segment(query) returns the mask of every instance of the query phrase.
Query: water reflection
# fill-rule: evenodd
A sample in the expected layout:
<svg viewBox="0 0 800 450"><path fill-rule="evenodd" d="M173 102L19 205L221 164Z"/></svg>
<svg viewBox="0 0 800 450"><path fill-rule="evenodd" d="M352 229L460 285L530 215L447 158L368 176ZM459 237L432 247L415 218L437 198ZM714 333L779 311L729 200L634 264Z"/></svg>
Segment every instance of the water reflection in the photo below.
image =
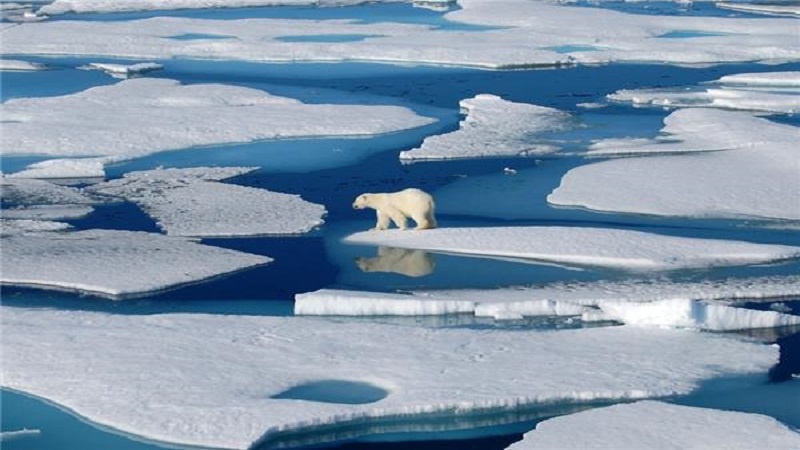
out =
<svg viewBox="0 0 800 450"><path fill-rule="evenodd" d="M427 252L420 250L407 249L388 247L378 247L376 257L355 257L355 263L362 272L384 272L400 274L409 277L420 277L428 275L434 272L435 268L435 262L433 256Z"/></svg>

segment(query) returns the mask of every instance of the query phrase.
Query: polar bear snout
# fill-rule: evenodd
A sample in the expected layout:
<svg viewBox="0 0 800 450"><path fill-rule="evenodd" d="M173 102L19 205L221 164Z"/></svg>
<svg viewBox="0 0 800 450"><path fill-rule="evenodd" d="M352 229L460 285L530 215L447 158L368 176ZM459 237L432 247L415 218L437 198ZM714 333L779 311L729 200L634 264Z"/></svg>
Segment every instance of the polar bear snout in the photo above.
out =
<svg viewBox="0 0 800 450"><path fill-rule="evenodd" d="M353 209L363 209L367 207L368 203L366 194L363 194L358 196L355 200L352 205Z"/></svg>

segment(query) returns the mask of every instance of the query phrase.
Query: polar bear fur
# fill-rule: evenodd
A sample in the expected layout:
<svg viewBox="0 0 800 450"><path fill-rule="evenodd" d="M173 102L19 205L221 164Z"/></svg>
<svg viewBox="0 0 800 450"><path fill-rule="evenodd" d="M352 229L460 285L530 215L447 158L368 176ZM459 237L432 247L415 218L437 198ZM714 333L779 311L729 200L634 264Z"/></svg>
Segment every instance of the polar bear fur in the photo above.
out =
<svg viewBox="0 0 800 450"><path fill-rule="evenodd" d="M399 229L407 229L407 219L411 218L416 224L416 230L436 228L436 221L434 217L435 203L431 195L419 189L410 188L401 191L390 193L367 193L359 195L353 203L353 208L358 209L372 208L376 210L377 218L375 229L382 230L389 228L391 220Z"/></svg>

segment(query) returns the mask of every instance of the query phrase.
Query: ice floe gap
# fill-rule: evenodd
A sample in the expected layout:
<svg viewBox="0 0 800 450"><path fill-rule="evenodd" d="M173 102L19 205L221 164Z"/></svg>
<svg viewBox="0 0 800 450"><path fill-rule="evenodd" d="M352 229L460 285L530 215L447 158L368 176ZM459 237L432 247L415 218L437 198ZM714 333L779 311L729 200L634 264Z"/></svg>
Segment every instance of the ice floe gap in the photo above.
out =
<svg viewBox="0 0 800 450"><path fill-rule="evenodd" d="M89 187L90 192L123 198L138 205L155 220L159 228L169 235L196 237L213 237L302 234L320 226L326 213L324 206L305 201L296 195L272 192L267 190L221 183L219 181L254 171L253 167L200 167L184 169L161 169L128 173L122 178Z"/></svg>
<svg viewBox="0 0 800 450"><path fill-rule="evenodd" d="M638 272L674 270L679 269L758 264L800 257L800 247L777 245L756 244L747 242L666 236L637 231L595 228L518 226L520 227L447 228L419 231L392 230L359 232L343 238L344 242L354 244L371 244L390 247L417 249L438 252L535 262L539 261Z"/></svg>
<svg viewBox="0 0 800 450"><path fill-rule="evenodd" d="M471 289L460 290L414 291L407 293L385 293L326 289L296 295L294 311L298 315L355 316L412 316L466 314L503 320L535 316L576 316L585 321L611 320L639 326L653 326L723 331L779 327L800 324L800 317L775 311L757 311L735 307L735 300L756 299L774 299L800 295L800 277L794 276L774 277L732 278L716 281L688 282L675 282L661 279L612 282L606 281L583 283L556 283L540 286L477 290Z"/></svg>
<svg viewBox="0 0 800 450"><path fill-rule="evenodd" d="M568 113L555 109L531 104L511 102L491 94L480 94L472 98L460 101L461 111L467 116L459 125L459 130L445 134L432 136L425 139L420 147L400 153L400 159L406 161L491 157L498 156L528 156L545 154L558 151L559 147L552 143L538 141L537 137L543 133L561 131L568 129L576 125L575 119Z"/></svg>
<svg viewBox="0 0 800 450"><path fill-rule="evenodd" d="M800 131L797 127L771 122L747 113L707 109L683 109L672 113L665 121L666 138L647 141L633 141L621 146L619 141L601 141L592 147L591 154L614 154L704 152L700 154L652 156L609 160L573 168L562 178L560 186L547 196L547 201L554 205L580 207L600 211L703 218L758 219L781 221L800 221L800 175L799 154Z"/></svg>
<svg viewBox="0 0 800 450"><path fill-rule="evenodd" d="M796 44L796 24L792 18L763 18L756 21L751 19L641 15L524 0L460 0L461 9L445 13L445 20L494 28L480 31L480 39L463 39L462 35L431 26L390 23L361 23L350 20L281 20L275 19L207 20L176 18L157 18L109 23L72 21L50 21L11 28L4 33L4 51L10 54L112 56L146 60L178 58L191 59L217 59L267 62L330 61L362 61L466 66L496 69L618 62L641 62L683 64L705 64L725 62L772 62L800 60L800 51ZM278 38L289 35L321 35L365 35L380 36L363 41L343 42L280 42ZM236 36L237 38L213 41L176 41L168 37L194 33ZM658 37L677 30L696 30L707 35L679 39Z"/></svg>
<svg viewBox="0 0 800 450"><path fill-rule="evenodd" d="M520 331L441 329L330 321L322 319L175 314L132 316L73 311L33 310L3 306L2 311L4 366L3 386L42 397L70 409L93 422L147 438L174 443L224 448L247 448L257 441L267 444L289 433L305 433L327 427L334 440L338 426L392 423L393 418L408 423L410 417L453 417L457 423L472 412L516 411L527 406L558 403L574 404L602 400L624 400L687 394L702 383L718 377L738 375L759 384L778 357L778 348L722 336L686 331L622 327L535 333L527 338ZM370 403L353 404L271 398L292 388L326 380L365 383L388 392ZM590 372L594 376L570 376Z"/></svg>
<svg viewBox="0 0 800 450"><path fill-rule="evenodd" d="M82 292L111 297L132 297L174 288L268 263L271 258L204 245L187 239L170 237L152 233L112 230L89 230L63 233L41 233L13 234L3 239L3 258L15 264L4 264L0 280L3 284Z"/></svg>
<svg viewBox="0 0 800 450"><path fill-rule="evenodd" d="M670 108L687 107L706 107L783 114L794 114L800 112L800 72L776 72L772 73L747 73L726 76L706 84L715 86L706 88L697 87L685 88L621 90L607 96L609 101L620 103L629 103L635 106L649 106Z"/></svg>
<svg viewBox="0 0 800 450"><path fill-rule="evenodd" d="M16 120L4 124L4 155L47 154L56 158L75 157L107 158L82 160L79 164L82 171L96 173L96 164L135 158L163 151L270 139L337 136L344 137L372 136L415 128L432 123L435 119L417 115L409 109L395 106L359 105L305 104L290 98L274 96L259 90L219 84L182 85L175 80L138 78L122 81L113 85L92 88L75 94L48 98L13 99L0 105L1 114ZM46 167L41 163L30 169L47 172L47 177L59 176L59 163L49 163ZM78 167L65 165L63 174L73 173Z"/></svg>
<svg viewBox="0 0 800 450"><path fill-rule="evenodd" d="M559 449L614 448L645 448L649 449L706 448L750 449L757 448L787 449L800 447L800 434L772 417L764 415L676 405L655 401L642 401L630 404L622 404L590 410L546 420L538 425L535 430L526 433L523 440L510 446L509 450Z"/></svg>

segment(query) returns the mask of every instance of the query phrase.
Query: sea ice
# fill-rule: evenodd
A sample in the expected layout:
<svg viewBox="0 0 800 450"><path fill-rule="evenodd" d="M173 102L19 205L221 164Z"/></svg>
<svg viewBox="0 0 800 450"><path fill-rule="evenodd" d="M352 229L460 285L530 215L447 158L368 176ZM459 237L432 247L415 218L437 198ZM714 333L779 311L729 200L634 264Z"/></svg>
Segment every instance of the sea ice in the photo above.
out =
<svg viewBox="0 0 800 450"><path fill-rule="evenodd" d="M211 8L237 8L267 6L340 6L364 3L368 0L168 0L55 0L39 8L39 12L54 15L69 13L117 12L136 11L165 10ZM387 0L369 0L373 2L379 2Z"/></svg>
<svg viewBox="0 0 800 450"><path fill-rule="evenodd" d="M2 52L11 55L60 55L113 56L145 60L179 58L286 62L309 61L360 61L438 64L507 69L527 67L618 62L644 62L686 64L731 62L782 62L800 60L800 49L796 44L796 21L791 18L765 18L759 19L645 15L527 0L459 0L460 9L444 14L444 20L484 26L480 31L471 31L477 38L465 40L463 31L456 33L430 25L391 23L364 23L354 20L297 20L275 19L211 20L173 17L163 17L126 21L49 21L5 29ZM370 39L345 42L284 42L282 36L321 35L373 35ZM231 39L181 41L171 38L187 34L231 36ZM669 33L686 29L700 31L700 36L670 38ZM60 2L42 10L50 12L68 2Z"/></svg>
<svg viewBox="0 0 800 450"><path fill-rule="evenodd" d="M3 265L0 281L5 284L78 291L113 297L133 296L173 288L267 263L270 258L200 244L184 238L168 237L153 233L112 230L88 230L62 233L16 234L4 238L2 255Z"/></svg>
<svg viewBox="0 0 800 450"><path fill-rule="evenodd" d="M545 261L578 266L591 266L630 271L654 271L752 264L789 259L800 256L800 247L758 244L739 241L676 237L626 230L576 227L516 226L518 227L443 228L421 231L391 230L359 232L344 238L344 242L354 244L372 244L390 247L419 249L437 252L526 261Z"/></svg>
<svg viewBox="0 0 800 450"><path fill-rule="evenodd" d="M8 236L16 234L23 234L31 232L62 231L72 227L67 223L44 220L18 219L10 219L3 217L0 221L0 236Z"/></svg>
<svg viewBox="0 0 800 450"><path fill-rule="evenodd" d="M35 71L44 70L47 68L42 64L25 61L15 60L2 58L0 61L0 71Z"/></svg>
<svg viewBox="0 0 800 450"><path fill-rule="evenodd" d="M70 187L57 185L47 181L17 178L2 176L0 180L0 194L3 204L3 208L0 213L4 219L66 219L82 217L94 211L92 205L102 201L92 197L80 190Z"/></svg>
<svg viewBox="0 0 800 450"><path fill-rule="evenodd" d="M145 73L162 69L164 65L152 62L145 62L127 65L123 64L101 63L90 63L87 65L79 68L90 70L98 70L103 71L115 77L124 79L133 76Z"/></svg>
<svg viewBox="0 0 800 450"><path fill-rule="evenodd" d="M494 330L439 329L371 323L352 323L313 318L169 314L136 316L77 311L2 307L3 386L48 399L96 423L129 433L168 442L222 448L250 448L254 443L308 437L341 439L339 424L355 433L386 432L397 419L407 425L411 416L452 415L455 428L472 413L509 412L544 404L579 404L592 401L638 399L686 394L718 377L737 376L759 385L778 357L778 348L725 336L680 330L629 327L533 332ZM361 385L381 394L354 404L325 394L305 399L280 398L307 385ZM369 428L372 421L380 422L381 431Z"/></svg>
<svg viewBox="0 0 800 450"><path fill-rule="evenodd" d="M723 77L708 84L715 85L706 89L681 87L669 89L647 89L623 90L607 95L608 99L613 102L630 103L637 106L651 106L675 108L680 107L709 107L739 110L758 111L772 113L793 114L800 111L800 98L797 94L797 90L800 85L800 72L776 72L772 73L737 74Z"/></svg>
<svg viewBox="0 0 800 450"><path fill-rule="evenodd" d="M762 415L676 405L657 401L641 401L630 404L620 404L549 419L537 425L536 429L526 434L523 440L510 446L509 450L556 449L585 449L589 448L606 449L708 449L712 448L739 449L788 449L800 447L800 434L771 417Z"/></svg>
<svg viewBox="0 0 800 450"><path fill-rule="evenodd" d="M460 107L466 117L459 125L459 130L441 135L436 135L426 138L420 147L400 153L400 159L408 161L488 157L497 156L529 156L556 152L559 148L554 144L537 141L537 136L543 133L565 130L574 125L571 115L559 110L531 104L510 102L492 94L482 94L460 101Z"/></svg>
<svg viewBox="0 0 800 450"><path fill-rule="evenodd" d="M113 157L116 161L138 157L162 151L269 139L334 136L371 136L413 128L431 123L435 119L419 116L405 108L393 106L358 105L305 104L293 99L274 96L259 90L235 86L216 84L182 85L174 80L140 78L127 80L108 86L96 87L74 94L56 97L13 99L0 105L0 110L5 118L3 155L39 154L60 157L99 156Z"/></svg>
<svg viewBox="0 0 800 450"><path fill-rule="evenodd" d="M666 119L668 136L650 141L615 148L613 143L600 143L592 150L594 154L680 152L704 152L700 154L650 156L609 160L574 168L565 174L559 186L546 199L553 205L585 207L592 210L672 216L735 218L753 218L796 221L800 220L800 161L797 144L800 140L800 130L793 126L775 123L746 113L708 109L686 109L674 112Z"/></svg>
<svg viewBox="0 0 800 450"><path fill-rule="evenodd" d="M305 233L321 225L326 212L324 206L304 201L297 195L272 192L267 190L216 182L256 170L256 168L234 167L218 168L200 167L184 169L164 169L127 173L123 178L92 186L87 189L95 193L120 197L140 205L144 211L156 220L158 226L169 235L202 237L219 236L243 236Z"/></svg>
<svg viewBox="0 0 800 450"><path fill-rule="evenodd" d="M8 175L8 177L15 178L58 179L102 179L105 175L105 165L114 161L114 158L100 158L53 159L46 160L28 165L25 169Z"/></svg>
<svg viewBox="0 0 800 450"><path fill-rule="evenodd" d="M726 9L760 14L775 15L800 16L800 5L790 2L786 2L786 4L782 4L767 2L762 3L760 2L717 2L715 7Z"/></svg>

